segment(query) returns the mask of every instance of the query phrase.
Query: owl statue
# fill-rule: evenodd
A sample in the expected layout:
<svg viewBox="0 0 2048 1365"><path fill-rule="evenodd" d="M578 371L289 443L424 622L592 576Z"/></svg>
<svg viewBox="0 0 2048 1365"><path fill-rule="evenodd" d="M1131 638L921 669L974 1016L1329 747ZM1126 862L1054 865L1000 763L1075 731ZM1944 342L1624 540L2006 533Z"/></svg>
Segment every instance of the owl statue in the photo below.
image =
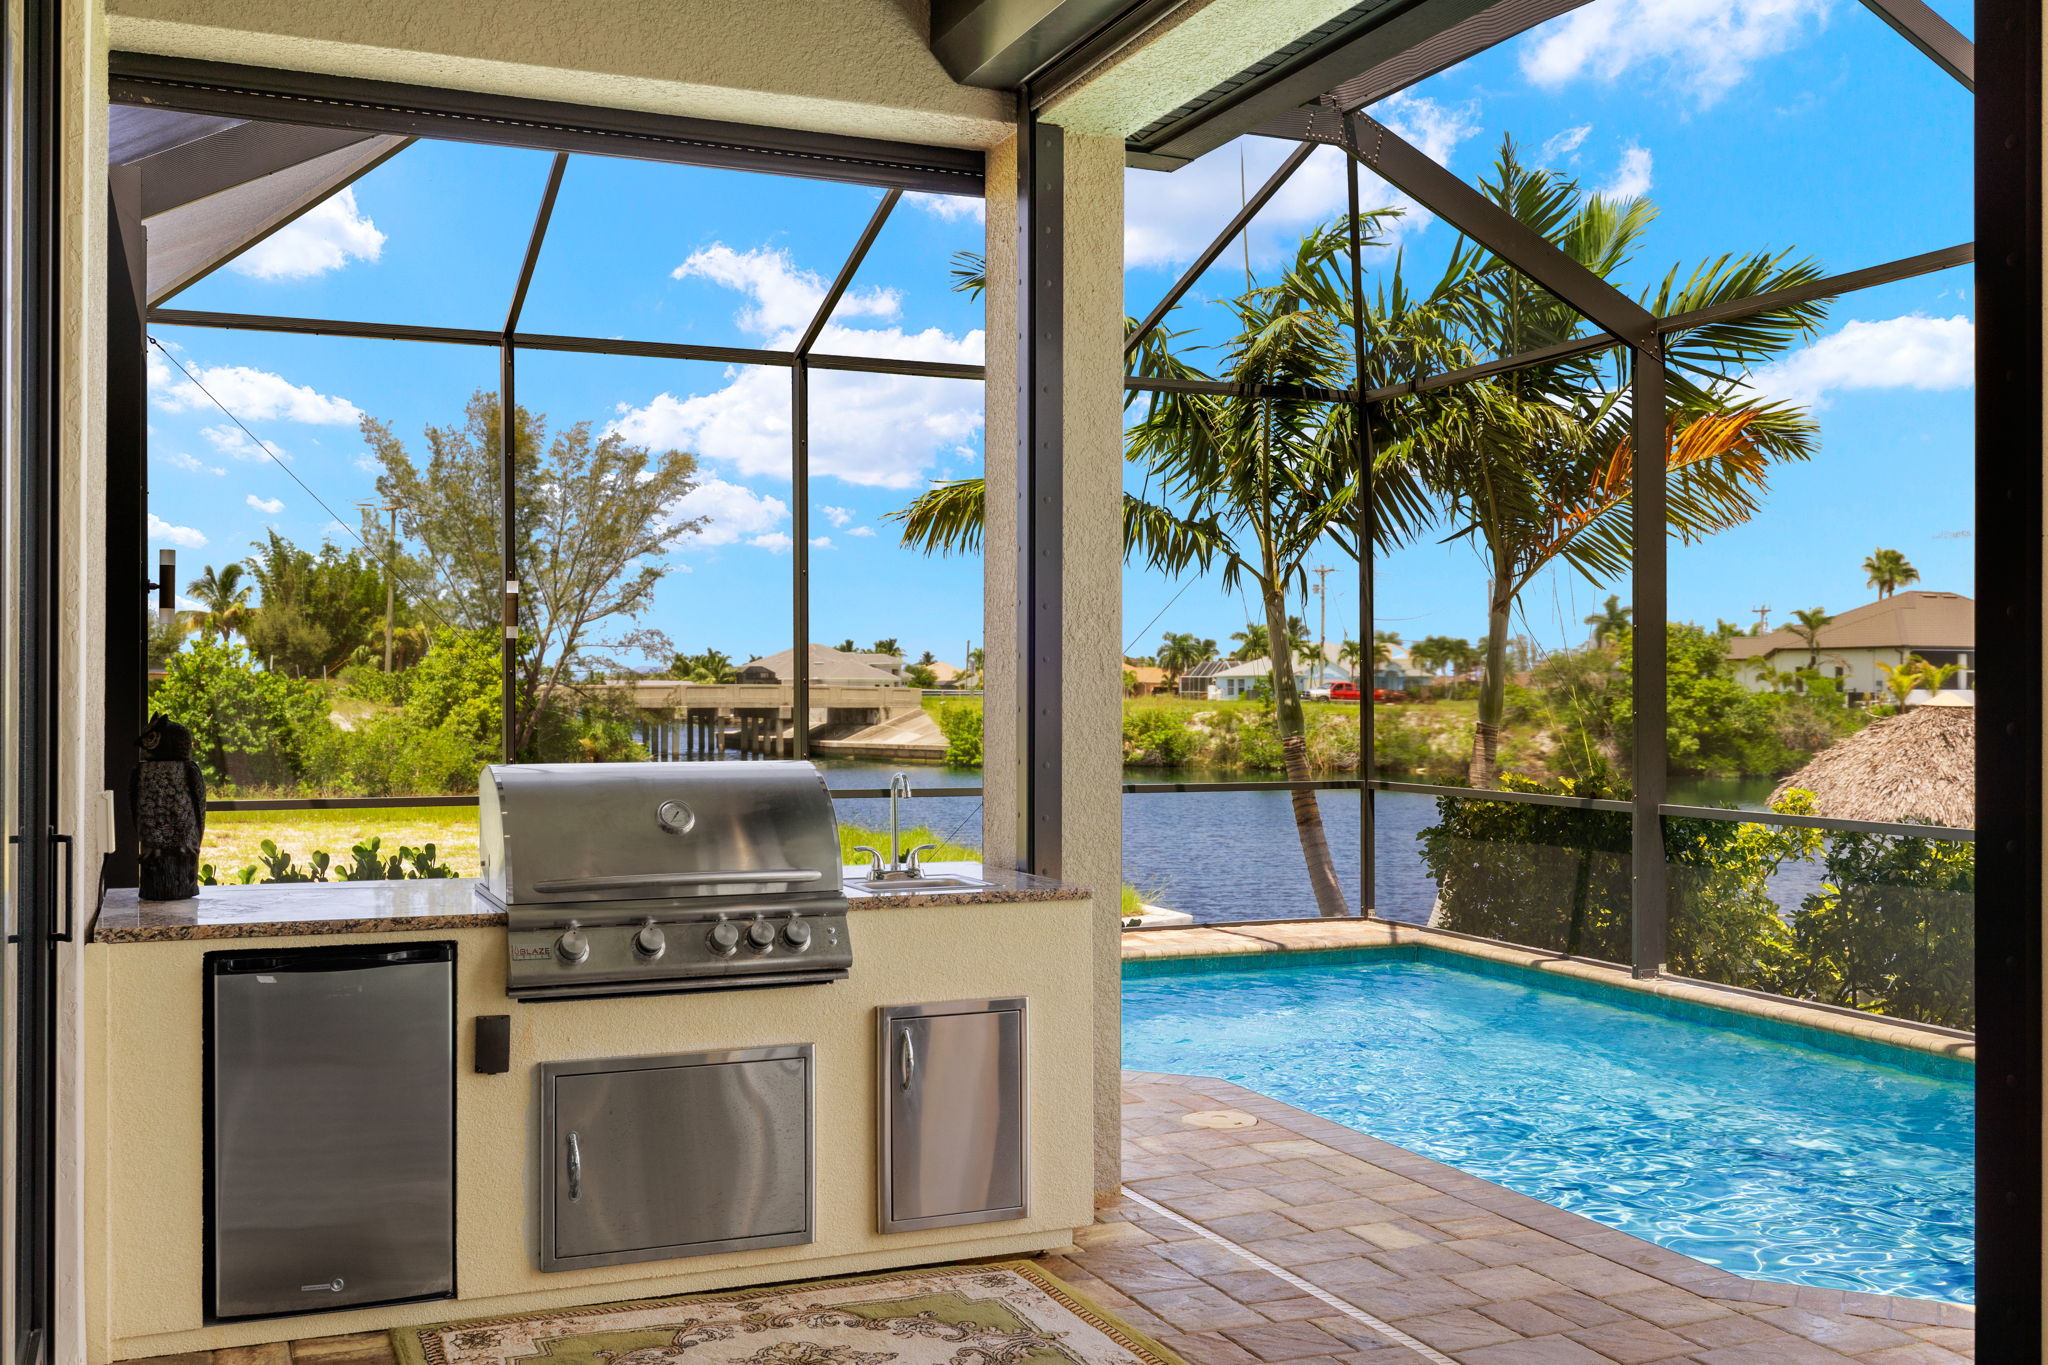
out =
<svg viewBox="0 0 2048 1365"><path fill-rule="evenodd" d="M190 730L158 713L138 739L140 758L131 775L129 799L140 847L139 892L143 900L170 900L190 898L198 894L199 851L204 832L206 787L200 767L192 760L193 738Z"/></svg>

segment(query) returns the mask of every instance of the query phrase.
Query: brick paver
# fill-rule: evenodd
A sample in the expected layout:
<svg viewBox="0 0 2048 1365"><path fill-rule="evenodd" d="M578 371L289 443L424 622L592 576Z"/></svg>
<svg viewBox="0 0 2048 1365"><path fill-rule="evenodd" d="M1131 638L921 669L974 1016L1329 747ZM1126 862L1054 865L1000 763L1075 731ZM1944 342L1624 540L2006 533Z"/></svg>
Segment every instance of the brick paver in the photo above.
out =
<svg viewBox="0 0 2048 1365"><path fill-rule="evenodd" d="M1449 1361L1459 1365L1908 1365L1972 1359L1974 1311L1967 1306L1746 1280L1221 1081L1126 1072L1125 1198L1047 1267L1142 1327L1161 1320L1160 1340L1195 1365L1373 1365L1379 1362ZM1374 1326L1375 1320L1423 1349L1399 1345Z"/></svg>

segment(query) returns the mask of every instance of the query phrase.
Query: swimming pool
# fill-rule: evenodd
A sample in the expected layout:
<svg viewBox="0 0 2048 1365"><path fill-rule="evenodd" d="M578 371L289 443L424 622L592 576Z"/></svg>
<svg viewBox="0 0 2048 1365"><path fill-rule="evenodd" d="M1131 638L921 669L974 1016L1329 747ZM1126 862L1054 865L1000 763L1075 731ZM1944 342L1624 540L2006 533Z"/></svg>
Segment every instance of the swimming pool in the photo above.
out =
<svg viewBox="0 0 2048 1365"><path fill-rule="evenodd" d="M1458 964L1455 955L1413 950L1293 955L1290 963L1146 962L1126 964L1123 1061L1134 1069L1218 1077L1738 1274L1780 1282L1972 1302L1974 1103L1971 1084L1580 995Z"/></svg>

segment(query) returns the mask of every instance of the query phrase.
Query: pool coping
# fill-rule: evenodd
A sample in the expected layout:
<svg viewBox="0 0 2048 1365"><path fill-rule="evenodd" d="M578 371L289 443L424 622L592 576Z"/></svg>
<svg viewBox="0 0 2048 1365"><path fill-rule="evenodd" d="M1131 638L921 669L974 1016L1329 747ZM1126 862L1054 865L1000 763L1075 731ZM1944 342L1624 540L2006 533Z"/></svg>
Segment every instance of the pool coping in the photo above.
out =
<svg viewBox="0 0 2048 1365"><path fill-rule="evenodd" d="M1700 1296L1932 1326L1974 1328L1977 1308L1972 1304L1750 1279L1548 1203L1219 1078L1125 1070L1124 1085L1166 1084L1194 1091L1355 1158L1396 1173L1589 1253Z"/></svg>
<svg viewBox="0 0 2048 1365"><path fill-rule="evenodd" d="M1875 1046L1948 1062L1930 1073L1955 1078L1955 1066L1975 1066L1974 1035L1678 977L1636 978L1623 966L1522 948L1408 924L1376 919L1249 922L1126 931L1120 938L1123 962L1416 947L1547 976L1560 985L1568 981L1608 999L1712 1024L1723 1021L1698 1016L1701 1009L1739 1016L1758 1035L1879 1061L1894 1060L1865 1050ZM1831 1038L1864 1045L1860 1047L1828 1047ZM1805 1037L1784 1034L1785 1029L1798 1029ZM1744 1024L1728 1019L1726 1026L1742 1028Z"/></svg>

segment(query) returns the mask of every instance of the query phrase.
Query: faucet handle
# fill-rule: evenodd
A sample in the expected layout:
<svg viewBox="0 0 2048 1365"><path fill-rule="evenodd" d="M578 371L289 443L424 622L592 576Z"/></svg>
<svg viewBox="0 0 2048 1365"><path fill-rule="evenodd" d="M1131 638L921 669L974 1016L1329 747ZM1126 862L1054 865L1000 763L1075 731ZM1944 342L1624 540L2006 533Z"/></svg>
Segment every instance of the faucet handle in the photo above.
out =
<svg viewBox="0 0 2048 1365"><path fill-rule="evenodd" d="M890 791L892 797L908 798L912 796L911 778L907 772L898 772L892 775L890 782Z"/></svg>
<svg viewBox="0 0 2048 1365"><path fill-rule="evenodd" d="M929 851L935 851L938 846L932 843L926 843L910 850L905 859L904 864L907 875L914 877L921 877L924 873L919 861L920 854Z"/></svg>
<svg viewBox="0 0 2048 1365"><path fill-rule="evenodd" d="M867 854L871 861L868 876L869 880L880 880L883 875L885 864L884 856L876 849L866 846L855 846L854 852Z"/></svg>

